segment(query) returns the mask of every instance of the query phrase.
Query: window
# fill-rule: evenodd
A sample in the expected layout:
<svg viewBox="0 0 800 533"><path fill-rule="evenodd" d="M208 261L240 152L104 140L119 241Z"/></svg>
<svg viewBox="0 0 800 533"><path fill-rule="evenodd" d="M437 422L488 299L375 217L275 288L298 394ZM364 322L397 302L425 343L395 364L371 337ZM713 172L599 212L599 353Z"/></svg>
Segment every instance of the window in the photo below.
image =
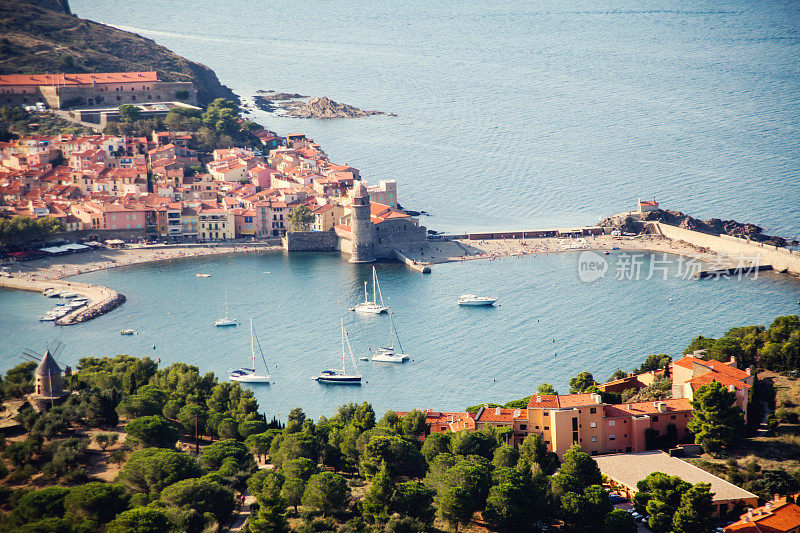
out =
<svg viewBox="0 0 800 533"><path fill-rule="evenodd" d="M597 438L596 436L592 436L590 439L591 442L597 442Z"/></svg>
<svg viewBox="0 0 800 533"><path fill-rule="evenodd" d="M652 419L653 422L658 422L659 418L658 416L653 416Z"/></svg>
<svg viewBox="0 0 800 533"><path fill-rule="evenodd" d="M536 430L539 430L540 428L537 424L535 427Z"/></svg>
<svg viewBox="0 0 800 533"><path fill-rule="evenodd" d="M545 411L547 410L543 411L543 416L549 416L549 411Z"/></svg>
<svg viewBox="0 0 800 533"><path fill-rule="evenodd" d="M590 414L596 414L596 408L590 408Z"/></svg>
<svg viewBox="0 0 800 533"><path fill-rule="evenodd" d="M578 427L578 419L575 417L573 417L572 420L572 429L573 431L577 431Z"/></svg>
<svg viewBox="0 0 800 533"><path fill-rule="evenodd" d="M548 431L550 429L549 426L544 426L543 430L544 429L546 431Z"/></svg>
<svg viewBox="0 0 800 533"><path fill-rule="evenodd" d="M615 439L615 434L614 436L613 434L609 436L609 440L612 441L616 440Z"/></svg>
<svg viewBox="0 0 800 533"><path fill-rule="evenodd" d="M671 415L670 419L673 420L675 420L676 419L676 415Z"/></svg>
<svg viewBox="0 0 800 533"><path fill-rule="evenodd" d="M609 427L614 427L615 425L615 420L611 420L610 422L609 420Z"/></svg>
<svg viewBox="0 0 800 533"><path fill-rule="evenodd" d="M597 423L595 422L591 422L590 425L591 428L595 428L597 427Z"/></svg>
<svg viewBox="0 0 800 533"><path fill-rule="evenodd" d="M527 430L527 424L521 424L520 426L520 430L525 431Z"/></svg>

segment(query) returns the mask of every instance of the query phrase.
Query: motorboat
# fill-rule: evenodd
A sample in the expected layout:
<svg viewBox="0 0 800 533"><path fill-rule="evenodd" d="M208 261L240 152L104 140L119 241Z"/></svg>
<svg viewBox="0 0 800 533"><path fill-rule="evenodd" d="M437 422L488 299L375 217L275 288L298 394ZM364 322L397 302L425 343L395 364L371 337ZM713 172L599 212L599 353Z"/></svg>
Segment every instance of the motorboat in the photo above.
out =
<svg viewBox="0 0 800 533"><path fill-rule="evenodd" d="M67 304L66 307L70 308L70 310L72 310L77 309L86 305L87 305L88 301L77 301L73 300Z"/></svg>
<svg viewBox="0 0 800 533"><path fill-rule="evenodd" d="M43 295L47 297L52 297L58 294L58 293L57 289L50 287L48 288L47 288L43 291Z"/></svg>
<svg viewBox="0 0 800 533"><path fill-rule="evenodd" d="M195 277L206 278L210 277L210 274L201 273L197 273Z"/></svg>
<svg viewBox="0 0 800 533"><path fill-rule="evenodd" d="M136 332L132 329L125 329L120 332L121 335L134 335L135 333Z"/></svg>
<svg viewBox="0 0 800 533"><path fill-rule="evenodd" d="M395 350L394 340L397 338L398 347L402 350L399 339L393 325L392 314L389 310L389 324L390 347L380 347L370 360L377 362L381 362L402 363L408 359L408 355L399 352Z"/></svg>
<svg viewBox="0 0 800 533"><path fill-rule="evenodd" d="M360 385L362 378L358 370L349 340L342 320L341 326L342 346L342 355L341 353L342 366L341 370L335 369L327 369L320 372L319 375L312 378L322 383L349 385ZM350 374L347 373L345 363L346 347L356 373Z"/></svg>
<svg viewBox="0 0 800 533"><path fill-rule="evenodd" d="M233 381L252 383L270 383L271 378L269 374L263 375L258 374L255 367L255 356L254 347L256 342L258 344L262 360L266 368L268 367L260 344L254 332L253 321L251 316L251 355L250 359L252 368L243 367L229 372L229 379Z"/></svg>
<svg viewBox="0 0 800 533"><path fill-rule="evenodd" d="M366 280L364 283L364 302L359 303L354 307L349 309L352 311L368 314L380 314L385 313L390 309L384 305L375 267L373 266L372 272L373 274L373 300L369 300ZM380 305L376 302L380 297Z"/></svg>
<svg viewBox="0 0 800 533"><path fill-rule="evenodd" d="M489 297L477 296L473 294L467 294L460 297L457 303L460 306L492 306L497 300L497 298Z"/></svg>
<svg viewBox="0 0 800 533"><path fill-rule="evenodd" d="M215 321L214 326L219 327L236 326L237 322L235 318L230 318L229 315L228 297L226 292L226 316Z"/></svg>
<svg viewBox="0 0 800 533"><path fill-rule="evenodd" d="M59 295L63 298L69 299L76 298L79 296L77 293L71 292L64 292Z"/></svg>

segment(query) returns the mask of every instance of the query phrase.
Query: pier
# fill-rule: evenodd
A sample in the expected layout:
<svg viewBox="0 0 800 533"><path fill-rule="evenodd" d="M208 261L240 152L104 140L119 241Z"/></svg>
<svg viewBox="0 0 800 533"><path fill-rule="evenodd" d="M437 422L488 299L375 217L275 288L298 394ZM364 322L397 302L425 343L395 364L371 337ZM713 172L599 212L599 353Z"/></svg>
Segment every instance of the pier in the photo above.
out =
<svg viewBox="0 0 800 533"><path fill-rule="evenodd" d="M400 261L407 265L410 268L424 274L431 273L431 264L427 262L422 262L413 260L407 257L397 250L394 250L395 257Z"/></svg>
<svg viewBox="0 0 800 533"><path fill-rule="evenodd" d="M695 272L695 279L713 278L734 277L743 278L750 274L756 275L758 272L774 270L772 265L756 265L748 267L749 266L715 269L713 269Z"/></svg>

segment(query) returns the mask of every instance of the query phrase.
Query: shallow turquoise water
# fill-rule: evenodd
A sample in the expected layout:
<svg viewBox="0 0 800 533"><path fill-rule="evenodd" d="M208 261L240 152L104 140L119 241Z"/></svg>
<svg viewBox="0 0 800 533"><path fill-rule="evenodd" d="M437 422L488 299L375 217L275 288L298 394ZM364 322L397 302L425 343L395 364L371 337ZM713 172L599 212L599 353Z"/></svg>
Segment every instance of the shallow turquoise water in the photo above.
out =
<svg viewBox="0 0 800 533"><path fill-rule="evenodd" d="M78 326L60 328L36 320L53 302L34 293L0 291L0 371L20 362L18 355L23 348L43 349L46 342L58 336L66 345L62 362L73 365L80 356L123 353L161 357L163 363L185 361L222 376L231 368L245 364L249 355L249 320L252 315L276 383L253 388L266 414L286 414L292 406L301 405L312 415L328 414L345 401L371 401L378 412L416 408L457 409L486 400L506 401L531 394L540 382L549 382L565 393L568 379L586 369L605 380L618 366L629 370L650 353L678 354L696 334L718 335L734 325L770 322L777 315L799 312L800 281L786 276L761 275L758 280L686 281L676 277L676 263L670 263L667 279L624 281L615 278L619 255L608 256L614 262L603 280L586 284L577 278L577 252L438 265L432 275L420 275L395 264L377 264L382 289L393 310L402 345L413 360L401 365L357 361L367 382L357 388L323 386L309 379L322 369L340 364L339 321L343 316L357 357L387 340L387 316L358 317L346 309L362 298L363 281L371 279L371 267L352 265L333 254L272 254L190 259L97 272L74 278L118 288L129 300L110 314ZM496 308L458 308L455 303L460 293L496 294L500 299ZM229 294L231 314L242 323L236 328L214 328L213 321L224 314L225 289ZM119 330L133 327L139 335L121 337ZM641 271L647 276L650 256L645 257ZM198 272L211 273L210 278L196 278Z"/></svg>

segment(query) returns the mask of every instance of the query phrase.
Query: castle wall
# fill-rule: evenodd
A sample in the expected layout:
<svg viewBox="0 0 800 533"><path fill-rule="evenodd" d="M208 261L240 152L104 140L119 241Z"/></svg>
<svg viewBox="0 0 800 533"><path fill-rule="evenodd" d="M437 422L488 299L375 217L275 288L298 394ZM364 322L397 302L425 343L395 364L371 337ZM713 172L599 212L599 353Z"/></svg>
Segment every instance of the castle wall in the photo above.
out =
<svg viewBox="0 0 800 533"><path fill-rule="evenodd" d="M381 223L374 228L373 240L374 244L373 252L376 258L382 259L395 258L394 250L418 250L424 247L427 241L427 231L426 227L417 225L407 219L390 219Z"/></svg>
<svg viewBox="0 0 800 533"><path fill-rule="evenodd" d="M329 252L337 251L339 247L339 239L333 231L310 231L308 232L288 232L281 240L284 249L288 251L306 251Z"/></svg>

